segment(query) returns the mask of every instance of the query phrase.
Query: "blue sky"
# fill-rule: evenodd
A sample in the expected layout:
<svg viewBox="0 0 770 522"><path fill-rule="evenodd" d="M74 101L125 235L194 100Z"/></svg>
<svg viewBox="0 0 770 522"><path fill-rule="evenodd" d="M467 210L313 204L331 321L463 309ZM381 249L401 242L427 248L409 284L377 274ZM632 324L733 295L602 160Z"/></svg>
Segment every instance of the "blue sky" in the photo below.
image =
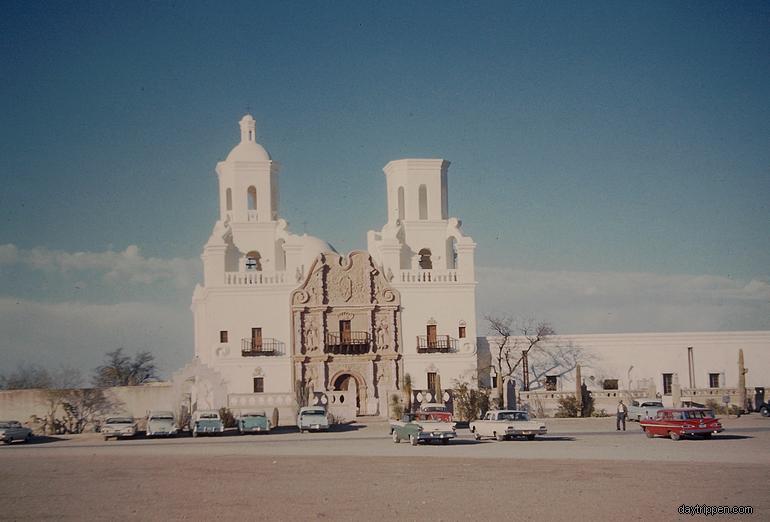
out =
<svg viewBox="0 0 770 522"><path fill-rule="evenodd" d="M330 241L341 251L365 247L366 230L381 227L385 216L383 165L401 157L442 157L450 160L450 209L478 244L479 311L546 318L563 333L770 329L770 5L765 2L619 3L554 2L531 5L510 2L328 3L90 3L62 4L3 2L0 23L0 306L0 368L23 360L96 366L101 353L117 346L155 351L167 372L182 365L192 354L189 301L198 273L198 256L216 218L216 181L213 168L238 140L237 121L248 109L256 116L259 140L281 164L281 213L297 232L306 231Z"/></svg>

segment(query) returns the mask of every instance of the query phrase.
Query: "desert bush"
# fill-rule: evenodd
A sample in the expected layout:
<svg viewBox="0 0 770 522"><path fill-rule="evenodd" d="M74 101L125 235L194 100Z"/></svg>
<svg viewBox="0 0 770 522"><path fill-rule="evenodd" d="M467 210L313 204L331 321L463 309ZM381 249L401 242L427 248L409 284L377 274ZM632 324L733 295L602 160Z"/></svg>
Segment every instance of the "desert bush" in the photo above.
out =
<svg viewBox="0 0 770 522"><path fill-rule="evenodd" d="M457 419L463 421L468 421L483 417L490 406L490 389L473 389L467 381L455 381L455 388L453 392L454 404L454 411Z"/></svg>
<svg viewBox="0 0 770 522"><path fill-rule="evenodd" d="M237 426L236 420L229 408L223 407L219 410L220 419L221 418L225 428L233 428Z"/></svg>
<svg viewBox="0 0 770 522"><path fill-rule="evenodd" d="M554 417L565 418L573 418L578 416L579 406L577 399L574 395L570 395L558 399L558 409Z"/></svg>
<svg viewBox="0 0 770 522"><path fill-rule="evenodd" d="M390 409L390 414L391 418L396 419L400 419L404 412L404 408L401 402L401 400L398 394L394 394L391 396Z"/></svg>

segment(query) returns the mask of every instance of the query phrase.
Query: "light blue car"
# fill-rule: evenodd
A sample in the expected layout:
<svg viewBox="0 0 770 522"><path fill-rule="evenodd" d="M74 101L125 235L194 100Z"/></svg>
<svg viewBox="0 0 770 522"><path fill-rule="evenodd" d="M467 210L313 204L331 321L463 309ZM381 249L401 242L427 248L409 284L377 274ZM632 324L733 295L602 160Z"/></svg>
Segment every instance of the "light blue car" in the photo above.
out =
<svg viewBox="0 0 770 522"><path fill-rule="evenodd" d="M301 408L297 417L297 426L301 433L305 431L314 431L329 430L329 421L327 413L325 409L321 407L305 407Z"/></svg>
<svg viewBox="0 0 770 522"><path fill-rule="evenodd" d="M253 412L243 412L237 419L238 430L240 434L253 433L266 433L270 431L271 427L271 422L267 417L265 411L257 411Z"/></svg>
<svg viewBox="0 0 770 522"><path fill-rule="evenodd" d="M195 413L192 429L192 434L194 438L202 434L218 435L224 433L224 424L220 417L219 412L215 410L203 410Z"/></svg>

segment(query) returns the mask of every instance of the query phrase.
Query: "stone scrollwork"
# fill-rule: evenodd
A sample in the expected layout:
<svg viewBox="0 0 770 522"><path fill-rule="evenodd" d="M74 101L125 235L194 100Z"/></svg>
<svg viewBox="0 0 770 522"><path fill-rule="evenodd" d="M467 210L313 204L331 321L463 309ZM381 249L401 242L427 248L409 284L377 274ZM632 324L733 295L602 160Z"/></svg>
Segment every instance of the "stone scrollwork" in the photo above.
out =
<svg viewBox="0 0 770 522"><path fill-rule="evenodd" d="M310 297L308 293L304 290L299 290L295 293L294 298L294 304L304 304L308 302Z"/></svg>

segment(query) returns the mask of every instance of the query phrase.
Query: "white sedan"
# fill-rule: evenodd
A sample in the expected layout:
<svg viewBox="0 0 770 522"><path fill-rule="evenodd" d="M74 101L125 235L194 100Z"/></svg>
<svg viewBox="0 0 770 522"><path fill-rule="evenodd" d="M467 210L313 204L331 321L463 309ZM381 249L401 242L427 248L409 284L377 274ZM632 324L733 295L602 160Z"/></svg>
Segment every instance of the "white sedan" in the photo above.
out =
<svg viewBox="0 0 770 522"><path fill-rule="evenodd" d="M29 442L32 437L32 430L21 425L20 421L0 421L0 438L4 443L8 444L14 441L19 441Z"/></svg>

